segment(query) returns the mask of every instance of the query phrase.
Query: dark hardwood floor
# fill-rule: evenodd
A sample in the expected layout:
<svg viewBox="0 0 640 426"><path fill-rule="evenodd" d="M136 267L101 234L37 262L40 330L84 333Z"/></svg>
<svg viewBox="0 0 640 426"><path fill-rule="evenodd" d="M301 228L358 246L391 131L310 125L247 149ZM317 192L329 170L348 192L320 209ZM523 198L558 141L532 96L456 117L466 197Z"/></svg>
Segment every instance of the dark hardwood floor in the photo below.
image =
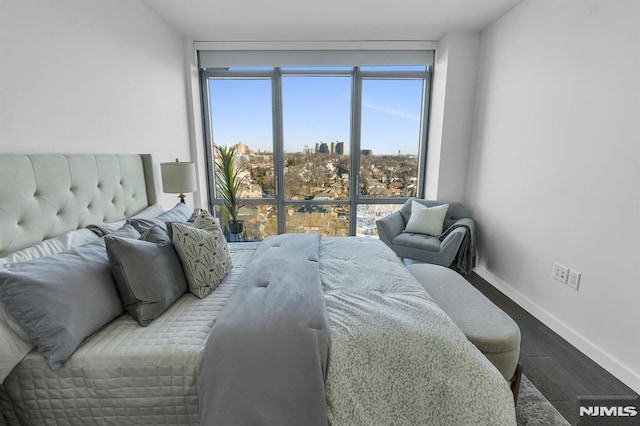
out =
<svg viewBox="0 0 640 426"><path fill-rule="evenodd" d="M636 393L527 312L475 273L465 276L470 282L495 304L512 317L521 329L521 349L520 360L524 366L524 374L571 424L575 425L578 420L578 396L597 395L613 395L636 396Z"/></svg>

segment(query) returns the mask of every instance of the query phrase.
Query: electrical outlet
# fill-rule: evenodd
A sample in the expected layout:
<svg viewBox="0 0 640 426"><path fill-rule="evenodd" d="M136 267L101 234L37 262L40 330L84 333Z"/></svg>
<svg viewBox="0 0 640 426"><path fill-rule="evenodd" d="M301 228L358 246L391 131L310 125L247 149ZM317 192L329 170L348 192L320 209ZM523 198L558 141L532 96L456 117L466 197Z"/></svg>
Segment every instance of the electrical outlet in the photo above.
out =
<svg viewBox="0 0 640 426"><path fill-rule="evenodd" d="M564 284L567 284L568 277L569 273L569 269L566 267L560 264L556 263L553 270L552 274L552 278Z"/></svg>
<svg viewBox="0 0 640 426"><path fill-rule="evenodd" d="M576 290L578 290L580 282L581 274L578 272L574 270L570 270L568 277L568 285Z"/></svg>

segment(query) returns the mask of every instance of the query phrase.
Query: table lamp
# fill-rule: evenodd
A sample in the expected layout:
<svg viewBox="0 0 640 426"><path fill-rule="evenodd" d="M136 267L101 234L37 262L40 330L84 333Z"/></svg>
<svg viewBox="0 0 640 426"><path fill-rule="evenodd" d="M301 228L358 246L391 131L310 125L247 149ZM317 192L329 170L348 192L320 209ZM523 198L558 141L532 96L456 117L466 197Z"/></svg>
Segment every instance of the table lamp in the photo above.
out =
<svg viewBox="0 0 640 426"><path fill-rule="evenodd" d="M196 186L195 165L191 162L179 162L177 158L175 162L171 162L161 163L161 171L163 192L168 193L178 193L181 202L184 203L185 193L193 192L196 191Z"/></svg>

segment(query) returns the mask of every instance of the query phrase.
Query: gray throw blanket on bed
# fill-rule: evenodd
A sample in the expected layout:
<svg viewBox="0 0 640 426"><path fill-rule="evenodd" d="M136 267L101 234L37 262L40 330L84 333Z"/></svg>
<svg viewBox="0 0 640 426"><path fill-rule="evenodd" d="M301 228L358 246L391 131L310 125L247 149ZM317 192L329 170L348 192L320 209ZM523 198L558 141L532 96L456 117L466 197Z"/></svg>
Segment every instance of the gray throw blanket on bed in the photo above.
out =
<svg viewBox="0 0 640 426"><path fill-rule="evenodd" d="M319 256L320 238L317 234L295 235L286 234L265 239L256 252L213 328L204 352L198 380L201 425L328 425L328 420L324 386L327 373L329 346L329 335L327 314L319 272Z"/></svg>
<svg viewBox="0 0 640 426"><path fill-rule="evenodd" d="M462 218L457 221L446 230L439 238L442 242L453 230L463 227L466 231L456 257L456 267L465 274L469 274L476 265L476 247L475 224L473 220L469 218Z"/></svg>

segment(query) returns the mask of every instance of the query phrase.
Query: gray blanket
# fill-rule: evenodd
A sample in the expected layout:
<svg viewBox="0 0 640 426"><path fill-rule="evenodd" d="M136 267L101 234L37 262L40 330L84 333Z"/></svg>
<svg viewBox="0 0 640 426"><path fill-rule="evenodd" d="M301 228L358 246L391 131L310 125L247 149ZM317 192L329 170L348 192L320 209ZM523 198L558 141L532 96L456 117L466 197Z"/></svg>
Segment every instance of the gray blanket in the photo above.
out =
<svg viewBox="0 0 640 426"><path fill-rule="evenodd" d="M475 224L473 220L469 218L462 218L448 228L439 238L441 242L454 230L462 227L466 229L466 231L456 256L455 262L458 269L465 274L469 274L476 265L476 247Z"/></svg>
<svg viewBox="0 0 640 426"><path fill-rule="evenodd" d="M319 255L320 237L314 234L296 235L284 235L264 239L213 328L204 352L198 380L201 425L328 425L324 385L327 373L329 344L328 318L319 273Z"/></svg>

